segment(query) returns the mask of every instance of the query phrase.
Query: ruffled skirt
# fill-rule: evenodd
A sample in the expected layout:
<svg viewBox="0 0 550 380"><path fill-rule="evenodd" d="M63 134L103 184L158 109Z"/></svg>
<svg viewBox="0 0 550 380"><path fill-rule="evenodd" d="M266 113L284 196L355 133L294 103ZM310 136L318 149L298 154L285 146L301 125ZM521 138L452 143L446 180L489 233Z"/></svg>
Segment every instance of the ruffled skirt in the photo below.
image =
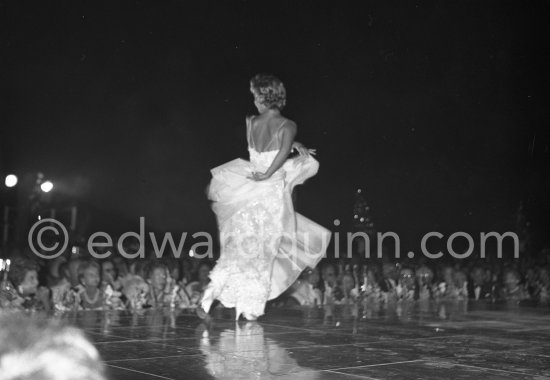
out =
<svg viewBox="0 0 550 380"><path fill-rule="evenodd" d="M306 267L315 267L324 256L331 236L330 231L294 211L291 194L294 187L317 173L319 164L313 157L304 157L300 156L286 161L282 168L267 180L257 182L248 178L254 169L249 161L238 159L231 161L212 170L212 178L208 191L208 195L217 218L221 250L220 257L210 276L214 295L227 307L237 307L240 311L257 316L263 315L266 302L279 296L292 284Z"/></svg>

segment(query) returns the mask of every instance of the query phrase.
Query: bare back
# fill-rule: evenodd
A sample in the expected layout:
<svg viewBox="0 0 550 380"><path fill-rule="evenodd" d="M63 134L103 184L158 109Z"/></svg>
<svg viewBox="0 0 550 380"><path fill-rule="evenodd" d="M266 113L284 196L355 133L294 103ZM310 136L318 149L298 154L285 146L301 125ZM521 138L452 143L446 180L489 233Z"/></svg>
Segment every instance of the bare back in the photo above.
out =
<svg viewBox="0 0 550 380"><path fill-rule="evenodd" d="M281 147L281 139L280 134L282 126L289 120L279 115L274 117L266 117L261 115L247 118L248 142L249 146L258 152L263 152L279 150Z"/></svg>

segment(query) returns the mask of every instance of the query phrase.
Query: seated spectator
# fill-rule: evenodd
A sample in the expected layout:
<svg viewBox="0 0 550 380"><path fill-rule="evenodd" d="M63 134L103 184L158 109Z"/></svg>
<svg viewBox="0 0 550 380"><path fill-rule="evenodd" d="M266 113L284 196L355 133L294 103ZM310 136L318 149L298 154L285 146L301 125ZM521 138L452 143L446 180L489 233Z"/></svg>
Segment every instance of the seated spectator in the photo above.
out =
<svg viewBox="0 0 550 380"><path fill-rule="evenodd" d="M343 295L342 299L336 299L335 302L337 304L344 304L353 303L358 300L359 296L359 290L356 286L354 276L349 272L345 272L342 277L342 282L341 287Z"/></svg>
<svg viewBox="0 0 550 380"><path fill-rule="evenodd" d="M68 262L68 268L70 276L71 287L76 287L80 285L80 282L78 272L79 265L81 264L82 260L83 259L78 256L73 256L75 255L71 256Z"/></svg>
<svg viewBox="0 0 550 380"><path fill-rule="evenodd" d="M550 272L547 267L543 267L538 269L537 279L536 284L537 282L538 295L537 299L539 304L545 306L550 306Z"/></svg>
<svg viewBox="0 0 550 380"><path fill-rule="evenodd" d="M169 281L173 281L174 283L179 284L182 280L181 271L180 266L181 268L181 264L180 260L172 259L168 259L166 262L169 272Z"/></svg>
<svg viewBox="0 0 550 380"><path fill-rule="evenodd" d="M21 257L16 257L11 262L11 266L8 278L9 282L5 289L0 290L0 307L5 308L32 310L50 310L51 306L50 299L50 290L46 287L39 287L38 278L38 266L34 261Z"/></svg>
<svg viewBox="0 0 550 380"><path fill-rule="evenodd" d="M431 299L432 295L433 272L427 265L421 265L416 271L416 279L418 286L418 294L417 298L420 300L427 300Z"/></svg>
<svg viewBox="0 0 550 380"><path fill-rule="evenodd" d="M520 282L520 278L518 272L514 269L507 269L504 273L504 277L503 279L504 285L501 289L501 298L507 301L510 301L518 303L522 301L527 300L529 297L528 293L524 287Z"/></svg>
<svg viewBox="0 0 550 380"><path fill-rule="evenodd" d="M121 286L118 278L116 268L113 261L106 259L101 262L101 288L105 290L108 284L115 290L119 290Z"/></svg>
<svg viewBox="0 0 550 380"><path fill-rule="evenodd" d="M124 278L127 274L128 276L129 270L128 265L126 259L120 255L116 255L112 256L112 261L115 266L115 268L117 275L118 279Z"/></svg>
<svg viewBox="0 0 550 380"><path fill-rule="evenodd" d="M81 287L78 287L77 293L79 298L80 306L84 309L100 309L104 307L105 295L99 286L100 286L100 266L95 260L82 260L78 268L78 275Z"/></svg>
<svg viewBox="0 0 550 380"><path fill-rule="evenodd" d="M122 299L122 294L121 290L122 286L121 282L117 275L116 267L113 261L109 259L105 259L100 263L101 271L101 289L104 294L104 308L114 310L121 310L125 309L124 303Z"/></svg>
<svg viewBox="0 0 550 380"><path fill-rule="evenodd" d="M126 307L131 310L140 310L147 306L147 295L149 292L149 286L145 280L140 276L129 273L128 275L121 279L122 291L123 296L126 300Z"/></svg>
<svg viewBox="0 0 550 380"><path fill-rule="evenodd" d="M168 269L164 263L157 261L149 265L147 272L147 282L149 286L149 290L146 297L148 305L154 308L161 308L170 304L170 293L166 290L168 275Z"/></svg>
<svg viewBox="0 0 550 380"><path fill-rule="evenodd" d="M365 277L365 267L363 270L363 276L362 280L363 282L360 288L360 294L364 296L365 300L371 303L383 301L385 303L389 302L391 297L395 292L395 288L390 288L391 290L383 292L381 288L381 284L387 284L385 280L383 280L383 274L379 274L379 271L376 270L376 266L371 266L368 267L370 268L366 268L366 280Z"/></svg>
<svg viewBox="0 0 550 380"><path fill-rule="evenodd" d="M51 287L53 308L57 311L73 310L79 307L79 305L76 300L77 300L77 295L75 291L71 286L70 276L69 269L69 265L67 262L63 262L59 267L59 275L58 282Z"/></svg>
<svg viewBox="0 0 550 380"><path fill-rule="evenodd" d="M305 306L322 305L322 293L318 286L320 278L318 270L314 268L312 269L306 269L293 286L290 295L290 297L296 300L299 305Z"/></svg>
<svg viewBox="0 0 550 380"><path fill-rule="evenodd" d="M206 261L202 261L197 267L196 280L186 285L186 290L187 294L191 297L191 304L197 306L202 296L203 292L210 281L209 276L211 269L210 263Z"/></svg>
<svg viewBox="0 0 550 380"><path fill-rule="evenodd" d="M65 256L62 255L55 258L56 259L47 260L47 285L50 289L57 284L64 278L60 270L62 264L66 264L67 260Z"/></svg>
<svg viewBox="0 0 550 380"><path fill-rule="evenodd" d="M470 278L468 289L468 297L475 300L490 299L492 294L492 288L490 283L487 278L486 270L481 266L477 266L473 268L471 273Z"/></svg>
<svg viewBox="0 0 550 380"><path fill-rule="evenodd" d="M531 298L535 299L539 298L538 297L537 274L535 268L531 266L527 268L524 272L525 283L525 287L529 294Z"/></svg>
<svg viewBox="0 0 550 380"><path fill-rule="evenodd" d="M450 265L446 265L441 268L438 276L438 280L434 283L432 292L435 299L438 300L446 299L450 299L454 298L457 294L455 287L454 268Z"/></svg>
<svg viewBox="0 0 550 380"><path fill-rule="evenodd" d="M465 272L461 270L456 270L453 274L453 288L454 292L453 297L458 300L466 300L468 297L468 284L467 277Z"/></svg>
<svg viewBox="0 0 550 380"><path fill-rule="evenodd" d="M181 281L184 285L192 281L192 264L190 259L188 258L183 258L181 262Z"/></svg>
<svg viewBox="0 0 550 380"><path fill-rule="evenodd" d="M327 262L322 266L321 279L321 285L323 293L323 304L329 304L333 302L334 298L334 294L333 294L337 284L336 281L336 272L335 268L333 264Z"/></svg>
<svg viewBox="0 0 550 380"><path fill-rule="evenodd" d="M396 291L397 297L403 299L412 300L415 298L416 288L416 280L415 275L413 269L405 267L402 267L399 273L399 279L398 283L396 287Z"/></svg>
<svg viewBox="0 0 550 380"><path fill-rule="evenodd" d="M395 264L389 262L385 262L382 266L382 276L381 280L379 284L380 288L383 293L390 293L394 291L396 287L398 279L398 273Z"/></svg>
<svg viewBox="0 0 550 380"><path fill-rule="evenodd" d="M139 276L140 278L145 279L147 278L147 271L149 264L146 260L142 259L136 259L132 261L131 262L129 266L129 273L135 276Z"/></svg>

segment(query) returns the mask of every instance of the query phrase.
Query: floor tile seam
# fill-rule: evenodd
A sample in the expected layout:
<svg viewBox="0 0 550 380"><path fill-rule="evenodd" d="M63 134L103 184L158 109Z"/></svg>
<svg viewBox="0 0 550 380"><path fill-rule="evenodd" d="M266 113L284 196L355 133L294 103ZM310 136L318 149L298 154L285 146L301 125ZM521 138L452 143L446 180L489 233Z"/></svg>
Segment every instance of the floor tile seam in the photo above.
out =
<svg viewBox="0 0 550 380"><path fill-rule="evenodd" d="M464 334L458 334L456 335L452 335L435 337L425 337L409 338L401 339L400 341L420 340L423 339L430 339L430 340L442 338L470 337L472 339L476 339L476 335ZM388 339L390 340L378 341L380 340L369 342L357 342L353 344L360 345L378 345L393 342L398 339ZM517 347L515 348L500 348L499 351L506 351L533 350L539 347Z"/></svg>
<svg viewBox="0 0 550 380"><path fill-rule="evenodd" d="M519 354L525 353L526 355L533 356L547 357L550 358L550 355L541 354L533 353L526 352L526 351L530 351L538 349L540 347L518 347L516 348L507 348L499 349L498 352L505 352L510 353L519 351ZM549 351L550 353L550 348Z"/></svg>
<svg viewBox="0 0 550 380"><path fill-rule="evenodd" d="M130 358L120 359L104 360L102 361L108 365L111 363L115 363L131 361L150 360L158 359L175 358L179 358L200 357L204 357L204 354L200 353L191 353L189 354L168 355L162 356L145 357L139 358ZM238 355L232 355L235 356L239 356L239 359L243 358L250 361L255 360L254 358L241 357Z"/></svg>
<svg viewBox="0 0 550 380"><path fill-rule="evenodd" d="M167 346L170 348L174 348L186 350L192 350L195 348L193 347L188 347L171 343L163 343L166 341L155 341L149 342L150 341L146 342L156 346Z"/></svg>
<svg viewBox="0 0 550 380"><path fill-rule="evenodd" d="M176 380L176 379L163 376L141 371L129 368L113 365L106 363L107 366L110 367L126 370L130 371L131 372L139 373L144 375L151 376L162 379L169 380Z"/></svg>
<svg viewBox="0 0 550 380"><path fill-rule="evenodd" d="M317 348L325 348L336 347L349 346L353 346L356 344L352 343L348 343L350 344L327 345L316 345L313 347ZM283 349L287 351L292 350L302 350L311 349L312 347L313 346L294 346L292 347L283 347ZM249 352L260 351L260 349L252 349L248 350L244 350L238 352L240 353L244 353ZM230 351L234 354L235 354L236 351ZM236 354L236 356L240 356L242 355ZM245 358L247 357L245 356L241 356Z"/></svg>
<svg viewBox="0 0 550 380"><path fill-rule="evenodd" d="M162 347L170 348L175 349L179 349L185 351L183 354L185 355L185 352L190 352L190 354L195 355L192 350L194 349L192 347L190 348L183 346L171 344L153 342L149 341L139 341L138 343L143 343L150 344L151 348ZM100 344L104 344L102 343L96 343L93 345ZM126 341L122 341L121 343L127 343ZM131 343L135 343L137 342L128 342ZM107 344L112 342L106 342Z"/></svg>
<svg viewBox="0 0 550 380"><path fill-rule="evenodd" d="M343 332L328 330L330 331L324 330L310 329L306 329L297 327L287 326L282 326L274 324L268 324L274 327L281 327L293 329L304 330L302 331L321 333L325 334L329 334L346 335L356 336L356 334ZM419 339L417 338L404 338L407 339ZM456 334L459 335L466 335L464 334ZM429 338L433 338L435 337L431 337Z"/></svg>
<svg viewBox="0 0 550 380"><path fill-rule="evenodd" d="M538 375L524 372L513 371L501 369L485 367L467 364L457 363L459 362L453 361L447 361L447 363L452 364L456 366L466 367L480 369L480 370L491 371L504 372L512 374L517 374L525 376L536 376Z"/></svg>
<svg viewBox="0 0 550 380"><path fill-rule="evenodd" d="M334 370L324 370L320 372L324 372L333 373L335 374L342 375L359 378L361 379L372 380L382 380L380 379L367 376L360 375L347 373L341 372Z"/></svg>
<svg viewBox="0 0 550 380"><path fill-rule="evenodd" d="M130 338L124 337L119 335L105 334L97 334L103 337L120 338L118 339L125 340L133 340ZM152 338L147 338L150 339ZM161 339L163 338L158 338ZM99 341L98 343L100 343Z"/></svg>
<svg viewBox="0 0 550 380"><path fill-rule="evenodd" d="M133 358L117 359L107 360L102 360L107 364L120 362L133 361L149 360L160 359L172 358L183 357L194 357L192 356L198 357L203 356L205 355L201 354L196 353L194 354L185 355L187 354L172 355L158 356L149 357Z"/></svg>
<svg viewBox="0 0 550 380"><path fill-rule="evenodd" d="M142 343L149 342L158 344L158 342L171 341L181 339L183 338L163 339L156 339L152 338L142 339L125 339L122 337L109 336L115 338L122 338L119 340L103 341L91 342L94 344L110 344L131 343Z"/></svg>
<svg viewBox="0 0 550 380"><path fill-rule="evenodd" d="M154 341L169 339L186 339L182 337L179 338L175 337L166 338L156 337L152 337L141 339L134 339L126 337L120 335L106 334L95 334L99 337L103 337L120 338L120 340L138 341L151 340L156 340Z"/></svg>
<svg viewBox="0 0 550 380"><path fill-rule="evenodd" d="M409 360L393 362L388 362L382 363L372 364L353 366L335 368L323 369L326 371L339 371L352 369L365 368L376 367L381 366L385 366L399 364L409 363L427 361L424 359L412 359L414 360Z"/></svg>
<svg viewBox="0 0 550 380"><path fill-rule="evenodd" d="M127 330L131 329L136 330L141 330L155 328L165 328L165 325L155 325L151 326L110 326L114 329ZM102 328L84 328L76 326L77 327L85 331L88 331L94 333L101 333ZM177 327L171 327L167 330L173 331L179 329L183 330L183 329L187 330L194 331L194 328L181 326L180 327L176 326Z"/></svg>
<svg viewBox="0 0 550 380"><path fill-rule="evenodd" d="M177 337L165 338L153 337L145 339L133 339L125 337L119 335L103 334L95 334L100 336L116 338L120 338L120 340L114 341L95 342L95 344L121 343L144 342L152 342L167 341L182 340L186 339L191 340L196 340L201 338L191 337ZM285 333L275 333L275 335L290 334L296 334L292 332L287 332ZM268 339L271 336L264 337ZM273 335L270 332L269 335ZM258 333L253 335L259 335ZM213 338L217 339L216 337Z"/></svg>

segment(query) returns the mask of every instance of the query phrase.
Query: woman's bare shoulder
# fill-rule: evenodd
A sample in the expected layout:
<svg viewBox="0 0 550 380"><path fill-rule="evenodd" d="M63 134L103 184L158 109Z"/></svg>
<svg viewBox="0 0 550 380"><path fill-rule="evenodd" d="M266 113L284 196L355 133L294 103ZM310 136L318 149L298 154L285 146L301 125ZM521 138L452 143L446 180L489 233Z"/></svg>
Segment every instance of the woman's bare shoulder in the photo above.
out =
<svg viewBox="0 0 550 380"><path fill-rule="evenodd" d="M281 121L280 126L282 130L283 128L288 130L295 131L297 130L297 126L295 122L293 120L283 117L281 117Z"/></svg>
<svg viewBox="0 0 550 380"><path fill-rule="evenodd" d="M284 125L296 125L296 123L292 120L280 114L271 118L269 123L277 127L280 127Z"/></svg>

